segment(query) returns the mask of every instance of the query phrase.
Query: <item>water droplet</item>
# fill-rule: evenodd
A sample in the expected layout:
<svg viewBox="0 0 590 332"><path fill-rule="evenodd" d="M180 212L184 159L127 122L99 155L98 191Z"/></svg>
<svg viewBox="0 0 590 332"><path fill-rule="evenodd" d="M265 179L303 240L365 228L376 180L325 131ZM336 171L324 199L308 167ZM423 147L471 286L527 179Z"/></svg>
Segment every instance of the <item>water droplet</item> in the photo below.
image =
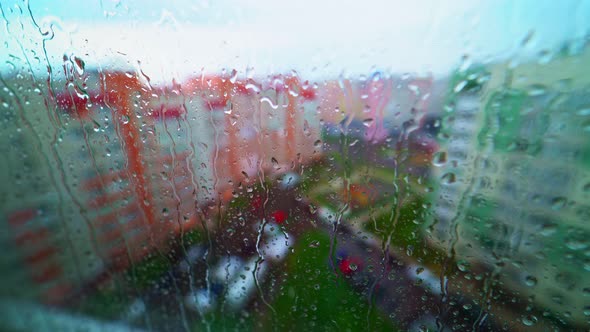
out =
<svg viewBox="0 0 590 332"><path fill-rule="evenodd" d="M129 116L125 115L122 115L121 118L121 122L126 125L127 124L128 124L130 120Z"/></svg>
<svg viewBox="0 0 590 332"><path fill-rule="evenodd" d="M527 315L527 316L522 318L522 323L527 326L533 326L537 321L538 320L536 316L532 315Z"/></svg>
<svg viewBox="0 0 590 332"><path fill-rule="evenodd" d="M266 103L273 109L278 109L278 104L273 103L273 101L269 98L268 97L264 97L260 98L260 104Z"/></svg>
<svg viewBox="0 0 590 332"><path fill-rule="evenodd" d="M95 132L99 132L101 127L101 126L98 122L93 120L93 131Z"/></svg>
<svg viewBox="0 0 590 332"><path fill-rule="evenodd" d="M547 224L543 224L541 228L540 234L545 237L553 235L557 230L557 225L553 223L545 223Z"/></svg>
<svg viewBox="0 0 590 332"><path fill-rule="evenodd" d="M529 96L533 97L545 95L547 91L547 89L545 86L537 84L533 84L535 85L531 85L527 90L528 97Z"/></svg>
<svg viewBox="0 0 590 332"><path fill-rule="evenodd" d="M446 164L447 162L447 153L444 151L438 151L440 152L436 152L433 157L432 164L437 167L440 167Z"/></svg>
<svg viewBox="0 0 590 332"><path fill-rule="evenodd" d="M317 149L321 147L322 145L322 141L320 140L316 140L314 143L314 147Z"/></svg>
<svg viewBox="0 0 590 332"><path fill-rule="evenodd" d="M314 205L313 204L309 204L309 210L311 214L315 214L317 210L317 207Z"/></svg>
<svg viewBox="0 0 590 332"><path fill-rule="evenodd" d="M464 272L468 272L470 267L470 263L464 260L461 260L457 262L457 267L460 271Z"/></svg>
<svg viewBox="0 0 590 332"><path fill-rule="evenodd" d="M262 90L255 84L249 83L244 87L248 90L250 90L254 92L254 93L258 93Z"/></svg>
<svg viewBox="0 0 590 332"><path fill-rule="evenodd" d="M551 208L556 211L561 209L566 205L567 201L568 200L564 197L556 197L551 200Z"/></svg>
<svg viewBox="0 0 590 332"><path fill-rule="evenodd" d="M572 250L576 251L586 249L588 246L588 244L580 240L576 239L568 239L566 242L566 247Z"/></svg>
<svg viewBox="0 0 590 332"><path fill-rule="evenodd" d="M536 285L537 283L538 282L536 277L528 275L525 279L525 283L526 285L531 287Z"/></svg>
<svg viewBox="0 0 590 332"><path fill-rule="evenodd" d="M369 127L373 124L374 120L372 118L368 118L364 120L363 121L363 125L367 127Z"/></svg>
<svg viewBox="0 0 590 332"><path fill-rule="evenodd" d="M535 34L534 30L530 30L527 34L523 39L521 43L522 48L523 47L526 47L531 41L533 38Z"/></svg>
<svg viewBox="0 0 590 332"><path fill-rule="evenodd" d="M308 121L306 120L304 120L303 129L303 131L306 136L310 136L311 134Z"/></svg>
<svg viewBox="0 0 590 332"><path fill-rule="evenodd" d="M289 86L288 92L291 96L296 97L300 96L299 95L299 90L297 86L291 86L290 88Z"/></svg>
<svg viewBox="0 0 590 332"><path fill-rule="evenodd" d="M73 63L75 64L75 68L79 76L84 74L85 67L85 63L81 58L74 56L73 59Z"/></svg>
<svg viewBox="0 0 590 332"><path fill-rule="evenodd" d="M235 84L237 80L238 73L237 70L233 69L231 72L231 75L229 81L233 84Z"/></svg>
<svg viewBox="0 0 590 332"><path fill-rule="evenodd" d="M442 184L451 184L455 182L456 182L456 176L454 173L450 172L445 174L441 177Z"/></svg>
<svg viewBox="0 0 590 332"><path fill-rule="evenodd" d="M467 84L468 82L465 80L464 80L460 82L455 86L453 91L456 93L458 93L463 90L463 89Z"/></svg>
<svg viewBox="0 0 590 332"><path fill-rule="evenodd" d="M547 50L543 50L538 53L539 58L538 59L538 63L542 65L546 64L552 61L554 55L551 51Z"/></svg>
<svg viewBox="0 0 590 332"><path fill-rule="evenodd" d="M466 54L461 57L461 62L459 67L459 71L461 72L465 72L470 68L472 64L472 60L470 56Z"/></svg>
<svg viewBox="0 0 590 332"><path fill-rule="evenodd" d="M223 112L225 113L223 114L231 115L233 110L233 103L230 101L228 101L225 108ZM233 116L232 118L234 118Z"/></svg>
<svg viewBox="0 0 590 332"><path fill-rule="evenodd" d="M280 167L278 162L276 158L272 157L271 160L271 164L272 162L273 168L276 170L278 170L282 167Z"/></svg>
<svg viewBox="0 0 590 332"><path fill-rule="evenodd" d="M316 240L312 241L311 241L309 245L310 248L318 248L320 246L320 242Z"/></svg>

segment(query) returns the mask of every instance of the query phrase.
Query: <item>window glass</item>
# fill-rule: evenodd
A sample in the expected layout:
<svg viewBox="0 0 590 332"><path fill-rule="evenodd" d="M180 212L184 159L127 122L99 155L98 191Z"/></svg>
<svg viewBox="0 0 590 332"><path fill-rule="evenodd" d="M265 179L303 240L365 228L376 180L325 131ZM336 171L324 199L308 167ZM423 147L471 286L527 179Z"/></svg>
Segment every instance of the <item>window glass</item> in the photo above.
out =
<svg viewBox="0 0 590 332"><path fill-rule="evenodd" d="M228 330L317 331L586 330L590 325L590 85L590 1L459 1L448 3L433 1L185 1L124 0L80 1L10 0L0 2L0 233L0 330L13 331L223 331Z"/></svg>

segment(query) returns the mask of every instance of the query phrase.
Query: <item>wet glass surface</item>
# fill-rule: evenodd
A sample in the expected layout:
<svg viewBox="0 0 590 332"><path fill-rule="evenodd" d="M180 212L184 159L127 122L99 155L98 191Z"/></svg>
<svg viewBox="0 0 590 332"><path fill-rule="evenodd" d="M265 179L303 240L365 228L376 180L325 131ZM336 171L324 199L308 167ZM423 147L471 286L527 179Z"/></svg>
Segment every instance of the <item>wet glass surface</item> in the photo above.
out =
<svg viewBox="0 0 590 332"><path fill-rule="evenodd" d="M590 325L590 78L589 2L469 2L339 2L127 1L8 1L0 1L0 182L0 249L0 329L11 331L239 331L492 330L586 330Z"/></svg>

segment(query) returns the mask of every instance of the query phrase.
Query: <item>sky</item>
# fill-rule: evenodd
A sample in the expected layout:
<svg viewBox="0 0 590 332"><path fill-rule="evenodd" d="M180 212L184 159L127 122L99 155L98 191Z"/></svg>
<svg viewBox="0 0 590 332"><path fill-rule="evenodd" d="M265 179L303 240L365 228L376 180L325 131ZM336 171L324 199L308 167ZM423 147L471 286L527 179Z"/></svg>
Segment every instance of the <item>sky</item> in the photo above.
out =
<svg viewBox="0 0 590 332"><path fill-rule="evenodd" d="M61 66L64 55L81 57L89 67L139 66L151 78L163 80L193 75L203 70L212 72L235 69L241 74L248 72L263 74L292 71L308 77L369 74L377 70L405 73L444 75L463 63L492 62L515 58L533 58L541 52L554 50L566 40L583 40L590 33L590 1L579 0L547 1L532 0L512 1L385 1L367 0L359 1L301 0L297 1L249 0L174 1L136 0L55 1L47 0L1 0L4 27L0 31L0 41L6 49L0 53L0 71L13 70L21 64L44 71L47 63Z"/></svg>

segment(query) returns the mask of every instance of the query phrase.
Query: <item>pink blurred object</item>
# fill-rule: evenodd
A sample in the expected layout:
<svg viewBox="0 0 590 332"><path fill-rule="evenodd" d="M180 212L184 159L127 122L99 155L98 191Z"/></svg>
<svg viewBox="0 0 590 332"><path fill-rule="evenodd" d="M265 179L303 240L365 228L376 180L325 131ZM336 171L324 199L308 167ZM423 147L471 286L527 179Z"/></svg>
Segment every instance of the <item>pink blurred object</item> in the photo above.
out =
<svg viewBox="0 0 590 332"><path fill-rule="evenodd" d="M367 127L365 134L365 140L374 143L378 143L383 141L387 138L388 133L384 126L385 110L392 97L392 92L393 84L391 80L383 78L380 73L375 73L366 86L367 104L370 110L364 122Z"/></svg>

